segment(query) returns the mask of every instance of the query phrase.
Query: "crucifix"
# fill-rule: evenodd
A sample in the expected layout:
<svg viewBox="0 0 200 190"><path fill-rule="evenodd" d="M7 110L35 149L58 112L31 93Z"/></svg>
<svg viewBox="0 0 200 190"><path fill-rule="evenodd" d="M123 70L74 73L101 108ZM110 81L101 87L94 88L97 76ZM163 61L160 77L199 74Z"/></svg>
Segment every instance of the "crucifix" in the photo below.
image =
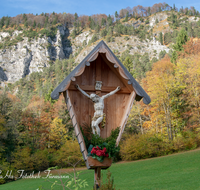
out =
<svg viewBox="0 0 200 190"><path fill-rule="evenodd" d="M119 86L113 91L112 91L109 93L105 95L104 95L101 97L96 94L93 93L89 95L83 90L80 88L78 84L76 84L76 88L84 95L93 101L94 105L94 109L95 111L93 119L92 117L92 122L91 127L92 125L92 130L93 134L97 133L100 137L100 130L99 125L102 121L104 116L103 109L104 111L104 99L109 97L110 96L114 94L120 90L120 86Z"/></svg>

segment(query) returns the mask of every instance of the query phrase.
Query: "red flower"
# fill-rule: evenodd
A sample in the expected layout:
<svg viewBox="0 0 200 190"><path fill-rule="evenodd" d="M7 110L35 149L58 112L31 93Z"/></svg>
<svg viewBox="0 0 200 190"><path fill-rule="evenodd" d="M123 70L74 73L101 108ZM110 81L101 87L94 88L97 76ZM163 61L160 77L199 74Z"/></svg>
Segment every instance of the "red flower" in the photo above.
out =
<svg viewBox="0 0 200 190"><path fill-rule="evenodd" d="M104 157L109 157L109 154L105 152L108 150L104 147L101 151L100 147L96 146L97 147L93 147L91 153L94 154L95 154L99 157L103 156Z"/></svg>
<svg viewBox="0 0 200 190"><path fill-rule="evenodd" d="M97 150L101 150L100 149L97 145L96 149L97 147Z"/></svg>
<svg viewBox="0 0 200 190"><path fill-rule="evenodd" d="M97 151L95 147L94 146L91 152L92 154L96 154L96 150Z"/></svg>
<svg viewBox="0 0 200 190"><path fill-rule="evenodd" d="M102 156L101 152L102 151L98 150L96 151L96 155L100 157L101 156Z"/></svg>

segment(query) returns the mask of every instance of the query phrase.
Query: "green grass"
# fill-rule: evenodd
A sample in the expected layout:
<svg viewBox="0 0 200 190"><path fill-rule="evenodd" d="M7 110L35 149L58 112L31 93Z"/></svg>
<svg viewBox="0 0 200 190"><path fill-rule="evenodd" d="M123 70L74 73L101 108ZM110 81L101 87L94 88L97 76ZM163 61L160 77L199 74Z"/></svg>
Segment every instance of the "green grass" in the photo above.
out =
<svg viewBox="0 0 200 190"><path fill-rule="evenodd" d="M188 190L193 190L200 189L200 150L196 150L198 151L193 151L162 157L146 160L117 164L113 164L110 168L111 173L114 178L114 183L117 189L124 190ZM41 184L45 188L50 190L50 182L44 181L44 179L23 179L17 181L6 184L0 186L0 190L36 190ZM87 179L89 186L88 190L91 190L94 182L94 171L83 171L87 173L81 175L81 179ZM106 171L102 171L105 179ZM58 186L57 186L56 190L62 189Z"/></svg>

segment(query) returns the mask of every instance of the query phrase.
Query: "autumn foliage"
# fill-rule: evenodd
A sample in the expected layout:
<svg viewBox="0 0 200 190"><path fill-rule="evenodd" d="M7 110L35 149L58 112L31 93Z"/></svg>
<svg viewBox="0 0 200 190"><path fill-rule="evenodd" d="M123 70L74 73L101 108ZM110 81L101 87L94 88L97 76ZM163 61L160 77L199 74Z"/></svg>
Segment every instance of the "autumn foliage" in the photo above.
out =
<svg viewBox="0 0 200 190"><path fill-rule="evenodd" d="M62 95L56 103L52 104L41 97L34 95L30 102L26 108L22 108L20 100L6 92L0 94L0 111L1 109L0 117L0 170L4 171L11 170L15 176L19 176L18 170L24 170L24 172L42 171L52 166L67 167L69 163L73 163L83 159L82 157L79 146L72 136L72 127L67 110ZM0 183L4 183L10 179L5 178L0 181ZM80 162L81 165L83 162Z"/></svg>

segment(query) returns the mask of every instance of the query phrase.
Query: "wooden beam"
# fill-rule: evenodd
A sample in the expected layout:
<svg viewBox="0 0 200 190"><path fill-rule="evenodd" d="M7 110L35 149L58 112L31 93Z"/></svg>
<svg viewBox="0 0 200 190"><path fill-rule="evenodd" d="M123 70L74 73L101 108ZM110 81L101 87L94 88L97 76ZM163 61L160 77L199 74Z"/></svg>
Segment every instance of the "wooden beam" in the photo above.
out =
<svg viewBox="0 0 200 190"><path fill-rule="evenodd" d="M95 189L99 189L100 185L101 175L101 167L96 167L98 168L95 168L94 178L95 184L93 184L97 186L96 187Z"/></svg>
<svg viewBox="0 0 200 190"><path fill-rule="evenodd" d="M127 105L129 106L127 106L121 119L120 130L119 134L116 141L116 144L118 147L119 143L119 142L121 138L123 132L127 121L132 107L134 101L136 96L136 93L133 91L130 95L128 100L128 104Z"/></svg>
<svg viewBox="0 0 200 190"><path fill-rule="evenodd" d="M98 56L95 62L96 64L96 81L101 81L101 63L102 59L101 61L101 56ZM100 90L96 90L96 95L97 93L100 97L101 95L101 91Z"/></svg>
<svg viewBox="0 0 200 190"><path fill-rule="evenodd" d="M72 122L75 132L75 134L79 143L79 144L81 151L82 154L85 161L87 161L87 154L88 154L84 140L81 130L80 130L76 114L74 110L73 103L72 105L69 92L68 90L64 92L65 99L69 113L69 114L71 118Z"/></svg>
<svg viewBox="0 0 200 190"><path fill-rule="evenodd" d="M86 91L91 92L95 91L95 87L94 86L84 85L79 85L82 90ZM101 92L108 93L116 89L117 87L118 86L114 87L102 86ZM122 87L124 88L120 88L122 89L115 94L131 94L130 90L126 87ZM75 86L76 85L71 85L68 90L71 90L75 91L77 90Z"/></svg>

